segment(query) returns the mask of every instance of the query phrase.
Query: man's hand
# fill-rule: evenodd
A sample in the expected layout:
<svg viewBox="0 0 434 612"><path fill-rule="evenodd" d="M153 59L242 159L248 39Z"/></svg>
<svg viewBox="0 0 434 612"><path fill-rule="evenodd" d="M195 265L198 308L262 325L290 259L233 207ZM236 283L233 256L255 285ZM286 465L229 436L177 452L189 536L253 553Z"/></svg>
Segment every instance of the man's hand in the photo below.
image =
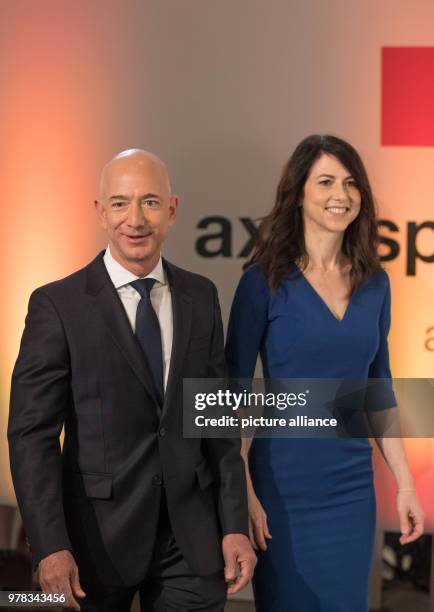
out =
<svg viewBox="0 0 434 612"><path fill-rule="evenodd" d="M82 589L79 580L78 568L72 555L69 550L62 550L51 554L41 560L39 564L39 581L44 593L61 593L65 595L66 601L63 607L76 610L80 610L80 606L75 597L85 597L86 593Z"/></svg>
<svg viewBox="0 0 434 612"><path fill-rule="evenodd" d="M225 564L225 578L228 585L227 594L236 593L246 586L251 579L253 575L254 568L257 562L256 556L246 535L240 534L229 534L223 537L222 547Z"/></svg>

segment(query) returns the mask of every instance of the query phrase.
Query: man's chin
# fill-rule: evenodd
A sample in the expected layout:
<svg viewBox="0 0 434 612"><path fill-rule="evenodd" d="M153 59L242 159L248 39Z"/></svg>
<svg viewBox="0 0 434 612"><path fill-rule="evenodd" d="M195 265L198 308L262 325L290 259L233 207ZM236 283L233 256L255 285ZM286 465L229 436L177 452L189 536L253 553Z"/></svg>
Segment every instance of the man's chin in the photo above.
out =
<svg viewBox="0 0 434 612"><path fill-rule="evenodd" d="M138 246L136 247L132 247L127 250L123 252L123 256L127 261L139 263L143 262L147 262L159 256L159 252L155 250L145 249L142 247Z"/></svg>
<svg viewBox="0 0 434 612"><path fill-rule="evenodd" d="M125 258L126 260L139 262L144 261L149 261L155 255L152 253L140 251L138 248L136 252L132 252L130 251L126 254Z"/></svg>

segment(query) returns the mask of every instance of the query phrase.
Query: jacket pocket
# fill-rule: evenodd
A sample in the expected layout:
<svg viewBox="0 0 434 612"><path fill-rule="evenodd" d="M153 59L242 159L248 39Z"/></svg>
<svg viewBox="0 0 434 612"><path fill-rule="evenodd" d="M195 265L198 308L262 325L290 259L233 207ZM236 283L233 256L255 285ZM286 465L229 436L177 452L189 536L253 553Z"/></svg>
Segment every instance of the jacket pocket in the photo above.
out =
<svg viewBox="0 0 434 612"><path fill-rule="evenodd" d="M199 484L199 486L202 490L208 487L214 481L213 475L207 462L204 458L196 467L195 469Z"/></svg>
<svg viewBox="0 0 434 612"><path fill-rule="evenodd" d="M112 474L106 473L74 473L69 477L72 490L74 496L83 497L87 497L99 499L109 499L112 497L113 483L113 478Z"/></svg>

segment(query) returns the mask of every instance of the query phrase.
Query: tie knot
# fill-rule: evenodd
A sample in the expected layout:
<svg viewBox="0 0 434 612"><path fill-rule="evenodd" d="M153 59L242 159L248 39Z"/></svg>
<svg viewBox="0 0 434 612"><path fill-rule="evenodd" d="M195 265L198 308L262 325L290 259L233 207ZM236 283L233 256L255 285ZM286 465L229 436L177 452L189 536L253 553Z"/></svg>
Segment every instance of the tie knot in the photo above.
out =
<svg viewBox="0 0 434 612"><path fill-rule="evenodd" d="M152 288L156 281L156 279L152 278L147 278L143 279L139 279L129 284L138 291L142 298L149 298Z"/></svg>

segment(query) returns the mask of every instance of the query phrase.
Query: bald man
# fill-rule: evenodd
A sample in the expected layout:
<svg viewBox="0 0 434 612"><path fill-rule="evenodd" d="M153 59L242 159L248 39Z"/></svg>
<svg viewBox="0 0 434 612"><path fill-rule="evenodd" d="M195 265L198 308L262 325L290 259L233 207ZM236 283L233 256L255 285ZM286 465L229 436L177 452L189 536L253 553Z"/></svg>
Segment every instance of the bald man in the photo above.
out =
<svg viewBox="0 0 434 612"><path fill-rule="evenodd" d="M247 512L244 471L237 440L184 439L182 435L182 378L225 376L222 325L217 292L210 280L178 268L161 257L161 247L176 219L178 198L172 194L166 166L156 156L141 150L128 150L119 154L103 168L96 212L108 238L108 248L83 269L66 278L37 289L31 297L18 359L13 373L9 430L11 468L18 501L43 591L66 594L68 607L87 611L128 612L135 592L139 591L142 611L223 611L227 592L236 592L249 581L256 559L248 541ZM62 452L59 437L63 425L65 434Z"/></svg>

